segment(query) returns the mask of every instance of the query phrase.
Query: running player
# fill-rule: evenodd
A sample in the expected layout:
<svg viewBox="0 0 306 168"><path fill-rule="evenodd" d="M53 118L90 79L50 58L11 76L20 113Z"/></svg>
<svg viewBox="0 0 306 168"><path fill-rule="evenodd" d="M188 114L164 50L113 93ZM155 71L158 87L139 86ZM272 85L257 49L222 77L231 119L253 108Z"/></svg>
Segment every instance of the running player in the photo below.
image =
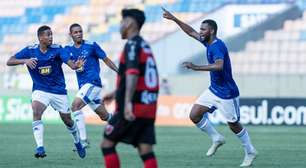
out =
<svg viewBox="0 0 306 168"><path fill-rule="evenodd" d="M62 68L62 63L64 62L69 65L72 69L76 69L82 66L84 62L83 60L77 60L75 63L63 54L63 50L61 46L56 44L52 44L53 38L51 28L45 25L38 28L37 34L39 43L31 46L28 46L23 49L10 58L7 62L8 66L22 65L25 64L33 81L32 94L33 124L32 124L34 137L37 145L35 156L37 158L44 158L46 155L43 140L44 126L41 118L48 105L52 106L57 111L58 111L62 120L73 137L74 143L80 157L84 158L86 154L85 150L82 146L80 140L77 127L71 117L64 76Z"/></svg>
<svg viewBox="0 0 306 168"><path fill-rule="evenodd" d="M88 147L89 143L87 139L84 115L81 109L88 104L90 108L97 113L101 120L108 121L111 117L111 113L107 112L101 100L101 92L102 86L100 76L100 68L99 59L102 59L106 65L116 72L118 72L118 68L116 66L106 55L99 45L95 42L88 41L83 39L83 32L82 28L79 24L75 23L69 27L70 35L74 43L65 46L65 50L68 55L70 55L71 59L75 61L81 58L85 60L85 65L76 70L77 80L78 80L79 90L73 102L71 107L80 135L81 142L84 147Z"/></svg>
<svg viewBox="0 0 306 168"><path fill-rule="evenodd" d="M203 131L207 133L212 140L212 145L206 154L208 156L215 154L216 150L225 143L224 137L219 133L215 129L208 119L206 114L212 112L217 109L221 112L226 119L230 128L237 136L240 140L245 151L245 157L240 167L246 167L251 165L257 154L256 150L253 146L247 131L239 122L240 115L239 108L239 90L232 76L232 73L230 59L227 48L223 41L217 38L217 23L213 20L207 19L202 22L199 33L197 32L191 27L177 18L168 11L163 8L163 17L173 21L187 34L202 43L207 49L207 54L208 65L196 65L190 62L184 62L182 66L195 71L210 71L211 83L209 88L201 94L193 106L190 114L190 118L194 124Z"/></svg>

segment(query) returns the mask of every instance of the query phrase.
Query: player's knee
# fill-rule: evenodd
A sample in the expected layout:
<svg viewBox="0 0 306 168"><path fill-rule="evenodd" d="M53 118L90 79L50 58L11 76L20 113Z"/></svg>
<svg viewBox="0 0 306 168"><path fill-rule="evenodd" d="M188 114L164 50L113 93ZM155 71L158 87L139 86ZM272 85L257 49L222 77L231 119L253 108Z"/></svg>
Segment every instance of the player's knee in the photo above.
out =
<svg viewBox="0 0 306 168"><path fill-rule="evenodd" d="M36 120L41 120L42 116L42 112L38 110L33 109L33 119Z"/></svg>
<svg viewBox="0 0 306 168"><path fill-rule="evenodd" d="M154 152L153 151L153 149L151 145L147 145L145 146L140 146L138 147L139 153L140 155L144 155L150 153Z"/></svg>
<svg viewBox="0 0 306 168"><path fill-rule="evenodd" d="M80 103L74 102L71 107L71 109L73 112L77 111L81 109L81 107Z"/></svg>
<svg viewBox="0 0 306 168"><path fill-rule="evenodd" d="M228 125L233 132L236 133L240 132L243 128L241 124L237 121L238 122L228 122Z"/></svg>
<svg viewBox="0 0 306 168"><path fill-rule="evenodd" d="M80 109L86 105L87 104L84 104L82 100L78 98L76 98L73 102L71 108L71 109L73 112L75 111L82 110Z"/></svg>
<svg viewBox="0 0 306 168"><path fill-rule="evenodd" d="M102 149L105 148L110 148L115 146L115 143L109 140L104 138L100 145L101 150Z"/></svg>
<svg viewBox="0 0 306 168"><path fill-rule="evenodd" d="M71 127L73 126L73 120L71 118L70 114L64 114L60 113L61 118L64 123L66 126Z"/></svg>
<svg viewBox="0 0 306 168"><path fill-rule="evenodd" d="M194 123L197 123L201 120L201 116L198 111L194 110L192 110L189 115L190 120Z"/></svg>

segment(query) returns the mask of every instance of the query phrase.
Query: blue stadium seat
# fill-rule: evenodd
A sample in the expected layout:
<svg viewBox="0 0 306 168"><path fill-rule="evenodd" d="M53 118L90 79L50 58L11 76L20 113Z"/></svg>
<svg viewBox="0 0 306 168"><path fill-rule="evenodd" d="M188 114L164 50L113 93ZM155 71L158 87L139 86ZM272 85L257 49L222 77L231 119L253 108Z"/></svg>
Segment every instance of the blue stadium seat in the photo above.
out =
<svg viewBox="0 0 306 168"><path fill-rule="evenodd" d="M26 27L30 24L35 23L45 23L50 22L54 19L55 15L65 13L67 10L67 8L71 8L71 6L85 4L89 2L89 0L43 0L43 5L39 7L35 7L27 8L26 7L24 15L15 17L0 17L0 34L1 36L0 41L2 41L4 35L8 33L22 33Z"/></svg>
<svg viewBox="0 0 306 168"><path fill-rule="evenodd" d="M43 0L43 6L66 6L68 7L72 5L78 5L87 4L88 2L88 0Z"/></svg>

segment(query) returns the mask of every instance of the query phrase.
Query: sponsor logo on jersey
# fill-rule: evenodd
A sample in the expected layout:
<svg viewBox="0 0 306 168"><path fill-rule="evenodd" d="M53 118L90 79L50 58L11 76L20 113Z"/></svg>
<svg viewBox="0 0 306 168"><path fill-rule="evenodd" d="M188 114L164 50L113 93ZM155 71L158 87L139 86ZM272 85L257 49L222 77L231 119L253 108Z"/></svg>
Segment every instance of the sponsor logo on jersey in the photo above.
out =
<svg viewBox="0 0 306 168"><path fill-rule="evenodd" d="M52 71L52 67L50 66L45 66L37 68L39 69L39 73L42 75L49 75Z"/></svg>
<svg viewBox="0 0 306 168"><path fill-rule="evenodd" d="M156 93L151 93L147 91L145 91L141 93L141 102L145 104L151 104L156 102L157 100L158 94Z"/></svg>

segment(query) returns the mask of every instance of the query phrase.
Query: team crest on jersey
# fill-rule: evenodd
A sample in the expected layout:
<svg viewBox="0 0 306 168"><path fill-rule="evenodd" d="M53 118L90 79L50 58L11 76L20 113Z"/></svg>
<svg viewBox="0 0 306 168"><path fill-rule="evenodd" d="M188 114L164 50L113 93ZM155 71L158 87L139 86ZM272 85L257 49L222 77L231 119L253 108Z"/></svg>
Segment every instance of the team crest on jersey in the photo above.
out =
<svg viewBox="0 0 306 168"><path fill-rule="evenodd" d="M39 69L39 73L42 75L49 75L52 71L52 67L50 66L45 66L37 68Z"/></svg>
<svg viewBox="0 0 306 168"><path fill-rule="evenodd" d="M89 52L85 50L82 50L80 57L86 58L87 55L89 55Z"/></svg>
<svg viewBox="0 0 306 168"><path fill-rule="evenodd" d="M114 128L112 125L108 124L107 124L105 128L105 134L108 135L109 135L113 132Z"/></svg>

